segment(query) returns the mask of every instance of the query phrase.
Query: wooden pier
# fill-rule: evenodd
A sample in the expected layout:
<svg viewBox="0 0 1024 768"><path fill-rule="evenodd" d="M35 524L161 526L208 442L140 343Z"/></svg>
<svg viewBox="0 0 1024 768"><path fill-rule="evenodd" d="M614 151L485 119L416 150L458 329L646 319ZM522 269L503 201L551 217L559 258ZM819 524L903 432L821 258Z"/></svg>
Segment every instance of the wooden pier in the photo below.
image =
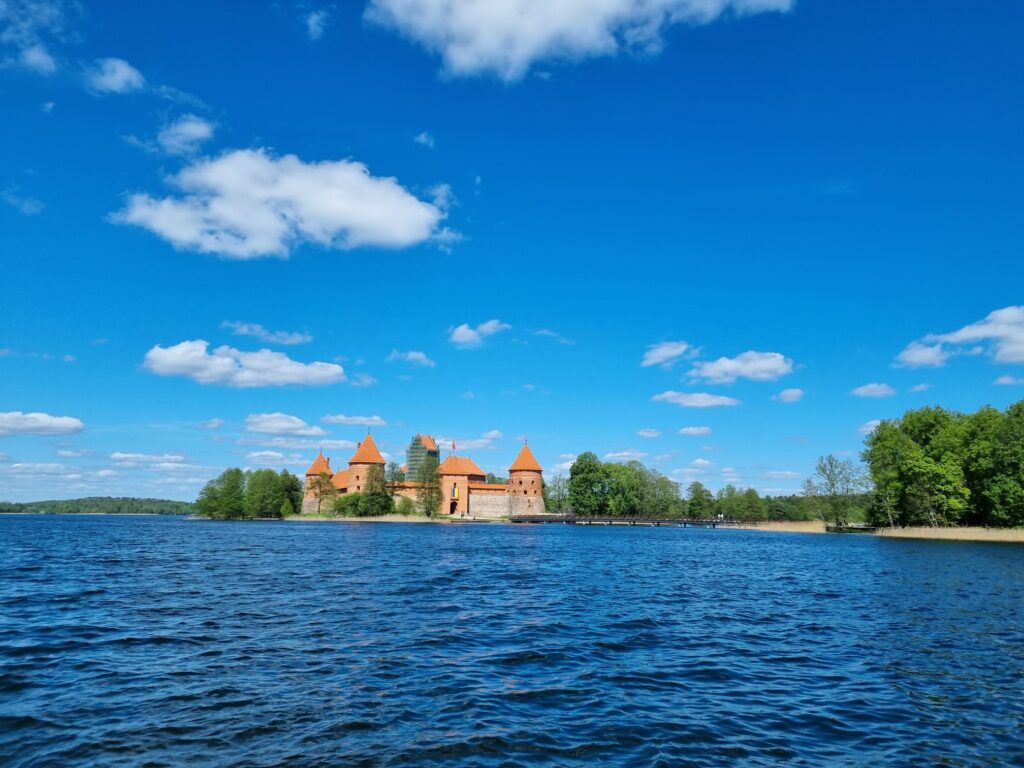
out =
<svg viewBox="0 0 1024 768"><path fill-rule="evenodd" d="M742 521L731 519L685 519L673 517L643 517L581 516L573 514L538 514L534 515L514 515L509 518L511 523L536 524L606 525L631 526L720 528L739 525Z"/></svg>

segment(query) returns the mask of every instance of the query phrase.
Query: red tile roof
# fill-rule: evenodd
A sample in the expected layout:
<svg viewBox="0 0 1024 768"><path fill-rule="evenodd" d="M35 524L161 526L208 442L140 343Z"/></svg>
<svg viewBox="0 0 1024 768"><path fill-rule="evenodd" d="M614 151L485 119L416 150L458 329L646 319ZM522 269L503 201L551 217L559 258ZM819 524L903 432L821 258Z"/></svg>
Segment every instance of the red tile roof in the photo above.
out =
<svg viewBox="0 0 1024 768"><path fill-rule="evenodd" d="M449 456L440 464L439 471L441 475L456 475L479 476L483 477L486 473L481 469L470 459L466 457Z"/></svg>
<svg viewBox="0 0 1024 768"><path fill-rule="evenodd" d="M511 471L526 471L543 472L541 467L527 445L525 443L517 457L509 469Z"/></svg>
<svg viewBox="0 0 1024 768"><path fill-rule="evenodd" d="M332 474L329 462L324 456L321 450L317 457L307 471L305 476L316 476L322 473Z"/></svg>
<svg viewBox="0 0 1024 768"><path fill-rule="evenodd" d="M357 446L357 450L349 460L348 464L385 464L385 460L380 453L371 435L368 433L365 439Z"/></svg>
<svg viewBox="0 0 1024 768"><path fill-rule="evenodd" d="M422 444L427 451L436 451L438 450L436 442L432 436L422 434L418 434L417 437L420 438Z"/></svg>

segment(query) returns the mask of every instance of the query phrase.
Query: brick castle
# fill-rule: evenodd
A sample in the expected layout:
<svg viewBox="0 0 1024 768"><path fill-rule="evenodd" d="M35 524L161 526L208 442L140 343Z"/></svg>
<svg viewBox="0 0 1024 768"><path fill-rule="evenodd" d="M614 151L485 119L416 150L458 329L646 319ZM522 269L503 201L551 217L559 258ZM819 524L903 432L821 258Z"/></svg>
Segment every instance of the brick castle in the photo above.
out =
<svg viewBox="0 0 1024 768"><path fill-rule="evenodd" d="M509 469L508 482L487 482L486 473L467 457L455 456L454 451L439 464L442 494L441 514L491 518L507 517L511 515L544 513L543 486L543 470L526 443ZM333 472L328 459L320 452L306 473L304 512L316 510L316 504L311 487L312 479L326 473L339 494L362 492L371 467L378 466L383 469L386 463L371 435L367 434L347 463L347 468ZM420 484L414 480L420 467L428 456L440 460L438 445L431 436L418 434L413 437L406 451L405 480L393 486L395 495L415 499Z"/></svg>

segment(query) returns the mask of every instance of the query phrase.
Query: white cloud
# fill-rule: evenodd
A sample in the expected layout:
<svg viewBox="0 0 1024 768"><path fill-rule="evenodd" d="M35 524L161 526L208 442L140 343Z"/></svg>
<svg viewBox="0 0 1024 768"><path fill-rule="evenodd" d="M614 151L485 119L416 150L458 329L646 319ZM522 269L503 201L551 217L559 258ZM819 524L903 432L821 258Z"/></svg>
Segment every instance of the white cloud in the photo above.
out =
<svg viewBox="0 0 1024 768"><path fill-rule="evenodd" d="M55 106L55 102L51 101L47 101L40 104L40 109L46 114L51 114Z"/></svg>
<svg viewBox="0 0 1024 768"><path fill-rule="evenodd" d="M21 50L19 57L21 65L37 73L46 75L54 73L57 68L56 62L45 46L41 44L35 44Z"/></svg>
<svg viewBox="0 0 1024 768"><path fill-rule="evenodd" d="M76 468L71 466L54 463L35 463L19 462L4 466L0 466L0 472L21 475L43 475L47 476L58 475L64 476L66 479L76 472Z"/></svg>
<svg viewBox="0 0 1024 768"><path fill-rule="evenodd" d="M980 321L970 324L950 333L928 335L919 341L911 342L897 357L898 364L910 367L940 367L954 354L972 354L976 351L974 345L987 343L987 352L999 363L1024 363L1024 306L1018 305L995 310Z"/></svg>
<svg viewBox="0 0 1024 768"><path fill-rule="evenodd" d="M319 40L324 34L329 18L329 12L323 9L307 13L304 18L307 34L310 40Z"/></svg>
<svg viewBox="0 0 1024 768"><path fill-rule="evenodd" d="M149 454L133 452L114 452L110 454L110 459L117 462L122 463L126 462L135 464L140 463L179 463L184 461L184 455L178 454Z"/></svg>
<svg viewBox="0 0 1024 768"><path fill-rule="evenodd" d="M202 384L217 384L240 388L295 385L322 386L340 382L345 380L344 369L339 365L324 362L302 363L294 360L281 353L265 349L254 352L244 352L225 345L208 352L208 342L200 339L182 342L169 347L155 346L146 353L143 366L151 372L166 376L186 376Z"/></svg>
<svg viewBox="0 0 1024 768"><path fill-rule="evenodd" d="M224 420L216 417L204 422L203 422L198 425L200 429L212 430L217 429L224 425Z"/></svg>
<svg viewBox="0 0 1024 768"><path fill-rule="evenodd" d="M882 422L878 419L874 419L866 422L859 427L858 431L863 435L868 435L873 432L876 427Z"/></svg>
<svg viewBox="0 0 1024 768"><path fill-rule="evenodd" d="M650 53L660 51L665 30L676 24L705 25L725 16L740 16L770 11L789 11L795 0L486 0L372 0L365 14L371 21L392 28L442 56L445 72L454 75L494 74L508 82L522 78L536 63L554 60L574 61L597 56L613 55L622 50Z"/></svg>
<svg viewBox="0 0 1024 768"><path fill-rule="evenodd" d="M757 381L773 381L793 372L793 361L776 352L765 352L747 351L733 358L723 357L711 362L700 362L695 364L689 374L693 378L721 384L730 384L741 378Z"/></svg>
<svg viewBox="0 0 1024 768"><path fill-rule="evenodd" d="M1015 377L1008 375L1001 375L993 383L1000 386L1020 386L1024 385L1024 377Z"/></svg>
<svg viewBox="0 0 1024 768"><path fill-rule="evenodd" d="M237 441L237 445L255 445L263 447L277 448L295 450L314 450L321 449L328 450L339 449L344 450L356 448L356 443L350 440L338 439L317 439L286 437L244 437Z"/></svg>
<svg viewBox="0 0 1024 768"><path fill-rule="evenodd" d="M437 364L424 353L420 351L411 351L401 352L397 349L393 349L386 359L387 362L404 361L416 365L433 368Z"/></svg>
<svg viewBox="0 0 1024 768"><path fill-rule="evenodd" d="M110 217L117 223L138 225L169 241L177 248L217 254L232 259L250 259L270 256L287 257L295 246L307 242L334 249L349 249L364 246L402 248L433 240L449 245L458 235L439 226L446 216L446 195L436 195L433 202L422 201L403 188L395 178L372 176L364 164L348 160L307 163L292 154L277 158L260 149L228 151L218 157L197 160L167 181L182 192L180 197L155 198L145 193L131 194L125 207Z"/></svg>
<svg viewBox="0 0 1024 768"><path fill-rule="evenodd" d="M763 473L762 477L769 479L795 479L802 476L799 472L784 470L770 470Z"/></svg>
<svg viewBox="0 0 1024 768"><path fill-rule="evenodd" d="M86 73L86 81L89 88L98 93L112 93L121 94L141 90L145 85L145 79L139 71L125 60L117 58L96 59L93 66Z"/></svg>
<svg viewBox="0 0 1024 768"><path fill-rule="evenodd" d="M644 452L632 449L606 453L605 458L611 461L639 461L646 457L648 454Z"/></svg>
<svg viewBox="0 0 1024 768"><path fill-rule="evenodd" d="M855 396L860 397L879 398L892 396L896 394L896 390L887 384L883 383L869 383L855 388L849 393Z"/></svg>
<svg viewBox="0 0 1024 768"><path fill-rule="evenodd" d="M322 428L314 425L310 425L300 418L295 416L279 412L270 413L252 414L245 418L245 427L248 432L266 434L292 436L317 436L326 434Z"/></svg>
<svg viewBox="0 0 1024 768"><path fill-rule="evenodd" d="M929 344L913 341L897 357L898 365L912 368L925 367L942 367L951 355L950 351L944 349L941 343Z"/></svg>
<svg viewBox="0 0 1024 768"><path fill-rule="evenodd" d="M670 390L651 397L653 401L673 403L681 407L696 408L735 406L741 405L741 401L735 398L707 393L686 393Z"/></svg>
<svg viewBox="0 0 1024 768"><path fill-rule="evenodd" d="M712 466L713 462L709 460L702 458L697 458L692 461L691 465L695 467L700 467L704 468Z"/></svg>
<svg viewBox="0 0 1024 768"><path fill-rule="evenodd" d="M297 465L307 463L303 456L296 454L286 455L280 452L268 450L266 451L258 451L247 453L246 460L250 465L269 466L276 466L284 464L289 465Z"/></svg>
<svg viewBox="0 0 1024 768"><path fill-rule="evenodd" d="M490 430L482 434L476 438L466 438L443 436L438 436L435 441L442 449L454 443L458 451L469 451L483 449L490 449L494 448L494 442L502 437L502 433L497 430Z"/></svg>
<svg viewBox="0 0 1024 768"><path fill-rule="evenodd" d="M804 396L804 390L797 388L788 388L783 390L773 397L773 399L786 403L790 403L799 402Z"/></svg>
<svg viewBox="0 0 1024 768"><path fill-rule="evenodd" d="M45 209L45 204L39 200L31 197L19 195L15 189L8 189L4 190L0 190L0 199L14 208L20 213L27 216L32 216L40 213Z"/></svg>
<svg viewBox="0 0 1024 768"><path fill-rule="evenodd" d="M678 434L685 436L705 436L712 433L712 429L707 426L689 426L679 429Z"/></svg>
<svg viewBox="0 0 1024 768"><path fill-rule="evenodd" d="M20 411L0 412L0 436L17 435L59 435L76 433L84 429L84 423L77 418L66 416L54 416L47 413L37 412L24 413Z"/></svg>
<svg viewBox="0 0 1024 768"><path fill-rule="evenodd" d="M295 345L308 343L312 341L313 337L305 332L270 331L260 324L234 321L223 321L221 327L232 331L234 335L254 337L267 343L283 345Z"/></svg>
<svg viewBox="0 0 1024 768"><path fill-rule="evenodd" d="M57 456L63 458L78 458L86 455L86 451L67 449L59 449L55 452Z"/></svg>
<svg viewBox="0 0 1024 768"><path fill-rule="evenodd" d="M350 382L351 386L358 388L370 387L378 383L377 379L366 373L361 372L353 375Z"/></svg>
<svg viewBox="0 0 1024 768"><path fill-rule="evenodd" d="M337 414L335 415L327 415L322 418L323 423L350 425L375 426L385 427L387 422L377 415L369 416L351 416L343 414Z"/></svg>
<svg viewBox="0 0 1024 768"><path fill-rule="evenodd" d="M637 431L637 435L641 437L650 439L659 437L661 434L660 430L649 428L645 428Z"/></svg>
<svg viewBox="0 0 1024 768"><path fill-rule="evenodd" d="M173 155L191 155L198 152L202 144L212 138L214 134L214 125L210 122L193 114L186 114L175 121L163 127L157 137L157 143L167 153Z"/></svg>
<svg viewBox="0 0 1024 768"><path fill-rule="evenodd" d="M541 329L534 332L534 335L549 338L563 345L573 345L576 343L573 340L566 337L551 329Z"/></svg>
<svg viewBox="0 0 1024 768"><path fill-rule="evenodd" d="M923 383L912 386L910 390L911 393L919 393L924 392L930 389L931 385L929 384Z"/></svg>
<svg viewBox="0 0 1024 768"><path fill-rule="evenodd" d="M49 75L56 71L57 65L47 46L47 39L61 38L67 23L68 12L79 10L62 0L2 0L0 4L0 51L11 50L13 57L0 59L0 66L7 65L19 66L43 75Z"/></svg>
<svg viewBox="0 0 1024 768"><path fill-rule="evenodd" d="M435 140L433 136L425 130L416 135L413 140L416 143L432 149L435 147Z"/></svg>
<svg viewBox="0 0 1024 768"><path fill-rule="evenodd" d="M471 348L480 346L486 338L499 332L510 329L513 327L494 318L478 325L474 328L465 323L453 328L449 329L449 340L453 345L463 348Z"/></svg>
<svg viewBox="0 0 1024 768"><path fill-rule="evenodd" d="M648 346L641 363L642 368L658 365L665 369L669 369L690 349L690 345L684 340L658 343Z"/></svg>

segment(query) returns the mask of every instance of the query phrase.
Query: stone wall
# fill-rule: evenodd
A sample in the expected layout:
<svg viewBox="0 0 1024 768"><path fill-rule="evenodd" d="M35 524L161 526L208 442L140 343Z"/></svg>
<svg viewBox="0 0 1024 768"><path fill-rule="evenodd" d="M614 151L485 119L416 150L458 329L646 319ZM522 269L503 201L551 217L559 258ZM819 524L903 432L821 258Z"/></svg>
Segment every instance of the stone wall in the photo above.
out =
<svg viewBox="0 0 1024 768"><path fill-rule="evenodd" d="M508 497L510 505L510 511L512 515L532 515L545 513L545 507L542 495L534 496L528 495L518 496L512 495Z"/></svg>
<svg viewBox="0 0 1024 768"><path fill-rule="evenodd" d="M497 494L472 492L469 501L469 514L474 517L489 518L501 518L509 516L511 507L509 496L503 493Z"/></svg>

